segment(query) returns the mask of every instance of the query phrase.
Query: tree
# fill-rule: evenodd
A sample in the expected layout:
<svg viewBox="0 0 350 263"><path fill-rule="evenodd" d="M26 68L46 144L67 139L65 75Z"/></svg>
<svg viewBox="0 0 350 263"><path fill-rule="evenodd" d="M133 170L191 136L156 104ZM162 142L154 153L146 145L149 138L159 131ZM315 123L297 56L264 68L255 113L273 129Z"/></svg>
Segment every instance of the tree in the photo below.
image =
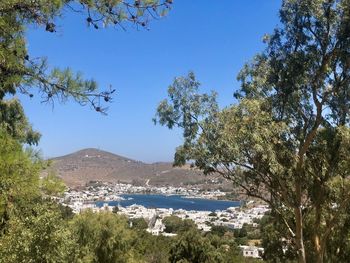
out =
<svg viewBox="0 0 350 263"><path fill-rule="evenodd" d="M75 250L75 243L74 238L68 228L65 217L69 217L69 210L59 206L51 201L49 194L56 193L57 188L54 181L42 180L39 177L39 173L44 164L35 152L29 149L25 151L19 142L7 133L0 129L0 236L0 262L74 262L73 250ZM40 185L47 186L40 189ZM43 195L43 190L45 190L45 195Z"/></svg>
<svg viewBox="0 0 350 263"><path fill-rule="evenodd" d="M128 227L127 219L121 216L108 212L93 213L92 211L87 211L75 217L71 225L72 232L77 238L77 243L79 247L79 253L78 258L83 262L104 262L109 263L130 262L134 255L131 250L133 236L132 232Z"/></svg>
<svg viewBox="0 0 350 263"><path fill-rule="evenodd" d="M224 236L227 232L228 233L233 231L229 228L225 226L217 225L213 225L210 232L220 237Z"/></svg>
<svg viewBox="0 0 350 263"><path fill-rule="evenodd" d="M285 225L278 220L276 220L276 217L271 215L267 214L262 219L260 223L261 235L262 246L264 247L264 252L263 259L269 262L277 263L282 262L295 262L296 254L291 246L293 246L289 241L281 238L281 233L288 231Z"/></svg>
<svg viewBox="0 0 350 263"><path fill-rule="evenodd" d="M198 94L199 84L192 73L183 78L177 78L169 88L169 99L161 102L157 111L156 121L171 128L176 127L184 128L184 144L177 149L175 156L175 164L179 165L194 159L194 164L206 173L217 173L231 180L250 196L259 198L269 204L276 219L285 225L287 231L281 233L280 238L289 240L295 251L299 262L323 262L332 256L325 253L332 234L340 228L348 216L345 210L350 201L350 183L347 177L350 171L350 140L349 117L350 95L350 62L349 58L350 38L350 0L284 0L280 11L281 27L265 38L268 47L250 63L244 66L238 77L241 82L241 89L235 93L237 103L222 110L218 109L214 94Z"/></svg>
<svg viewBox="0 0 350 263"><path fill-rule="evenodd" d="M165 217L162 222L165 226L165 230L164 231L168 233L181 233L186 232L192 229L196 229L196 226L193 220L187 219L182 220L182 219L176 216L167 216L169 217Z"/></svg>
<svg viewBox="0 0 350 263"><path fill-rule="evenodd" d="M0 235L0 263L29 262L55 262L59 263L72 262L76 262L75 252L77 248L75 238L68 227L67 222L63 220L63 216L57 208L55 204L47 202L41 203L38 202L35 204L26 203L32 208L27 211L25 217L20 215L11 217L6 227L6 235Z"/></svg>
<svg viewBox="0 0 350 263"><path fill-rule="evenodd" d="M70 68L60 69L48 66L46 58L35 59L28 54L26 43L26 30L29 26L44 27L47 32L54 33L58 19L66 12L73 12L85 16L87 24L96 29L112 25L124 27L129 24L147 28L149 20L164 16L171 6L173 0L128 0L124 1L114 0L5 0L0 2L0 262L75 262L70 253L76 249L75 242L66 224L68 218L72 218L72 212L69 208L52 204L50 199L66 189L60 178L51 174L41 179L39 175L45 164L34 150L24 149L24 144L33 145L38 143L41 135L32 129L24 113L21 103L14 96L19 93L32 97L38 95L44 103L65 102L70 99L82 105L89 105L98 112L105 113L107 109L102 105L111 101L114 88L100 90L93 79L85 79L80 72L74 73ZM111 242L105 245L100 242L94 245L82 243L83 248L89 245L95 249L91 255L83 250L84 262L97 259L103 262L123 262L124 258L115 261L116 253L126 253L122 237L118 242L109 236L123 230L115 228L111 218L107 216L98 229L99 233L88 230L97 236ZM111 229L105 229L110 223ZM126 255L125 260L130 257Z"/></svg>
<svg viewBox="0 0 350 263"><path fill-rule="evenodd" d="M173 238L167 237L160 235L156 236L149 233L145 231L140 231L136 228L137 237L136 235L135 240L132 246L136 250L140 257L138 262L161 263L168 263L169 253L170 247L174 240Z"/></svg>
<svg viewBox="0 0 350 263"><path fill-rule="evenodd" d="M199 232L198 230L194 229L181 235L177 241L173 245L170 251L170 262L174 263L179 262L206 263L204 262L223 262L223 258L211 245L208 239L204 238Z"/></svg>
<svg viewBox="0 0 350 263"><path fill-rule="evenodd" d="M17 208L24 207L29 204L32 200L37 198L41 195L39 187L39 172L42 166L42 163L32 151L24 151L20 143L19 143L4 131L0 129L0 194L0 237L9 219L14 215L20 215Z"/></svg>
<svg viewBox="0 0 350 263"><path fill-rule="evenodd" d="M214 229L214 232L213 230L205 234L205 238L209 240L210 244L215 248L217 254L221 256L223 262L256 262L253 260L251 260L243 257L241 250L238 246L237 244L238 242L233 238L233 234L227 230L225 234L219 233Z"/></svg>
<svg viewBox="0 0 350 263"><path fill-rule="evenodd" d="M41 179L41 189L43 193L44 194L48 196L59 196L63 194L66 189L67 188L62 179L62 178L59 177L52 172L49 172L48 175Z"/></svg>
<svg viewBox="0 0 350 263"><path fill-rule="evenodd" d="M130 23L137 26L146 27L151 19L163 16L171 8L172 0L147 0L123 1L113 0L109 1L101 0L94 1L90 0L70 1L58 0L51 1L45 0L6 0L0 2L0 126L16 138L30 144L36 144L40 137L39 133L32 130L25 117L20 102L16 99L9 99L18 92L33 97L35 93L41 96L42 101L50 103L66 101L70 98L82 105L89 105L98 112L106 113L107 108L103 107L103 103L107 103L111 101L115 89L111 88L100 91L96 82L92 79L84 79L82 73L74 73L70 68L62 69L49 67L46 59L42 58L37 59L31 58L27 51L25 34L28 25L34 25L38 27L44 27L47 32L54 33L56 29L56 21L66 12L73 12L85 16L87 24L97 29L101 27L112 26L119 26L123 28Z"/></svg>
<svg viewBox="0 0 350 263"><path fill-rule="evenodd" d="M135 219L131 219L130 221L132 224L132 228L138 231L146 230L148 228L148 224L146 220L143 218L133 218Z"/></svg>

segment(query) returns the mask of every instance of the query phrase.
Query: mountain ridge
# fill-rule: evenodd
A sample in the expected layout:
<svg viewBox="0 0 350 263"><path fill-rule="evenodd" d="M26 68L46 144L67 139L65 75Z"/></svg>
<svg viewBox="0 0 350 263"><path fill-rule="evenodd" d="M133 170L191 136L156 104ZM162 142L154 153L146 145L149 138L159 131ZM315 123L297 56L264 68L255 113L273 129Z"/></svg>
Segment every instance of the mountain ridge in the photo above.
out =
<svg viewBox="0 0 350 263"><path fill-rule="evenodd" d="M94 148L85 148L72 153L57 157L51 158L52 164L49 170L54 172L63 179L67 186L72 187L78 187L83 186L91 181L114 182L131 183L135 185L145 185L147 181L149 185L158 186L168 186L205 185L218 176L205 176L199 170L191 169L187 166L183 167L173 167L172 162L162 162L146 163L116 154L106 151Z"/></svg>

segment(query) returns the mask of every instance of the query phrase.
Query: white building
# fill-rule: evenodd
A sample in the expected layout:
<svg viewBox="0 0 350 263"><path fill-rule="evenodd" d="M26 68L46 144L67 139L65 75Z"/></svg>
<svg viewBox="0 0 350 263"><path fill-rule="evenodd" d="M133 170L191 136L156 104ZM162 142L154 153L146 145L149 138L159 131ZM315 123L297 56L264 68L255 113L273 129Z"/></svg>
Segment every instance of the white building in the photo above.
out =
<svg viewBox="0 0 350 263"><path fill-rule="evenodd" d="M165 225L163 224L161 219L156 219L156 221L153 227L154 228L148 228L147 231L148 232L152 234L153 235L157 235L161 234L164 230L165 229Z"/></svg>
<svg viewBox="0 0 350 263"><path fill-rule="evenodd" d="M239 246L242 252L244 257L261 258L262 253L263 255L264 250L263 248L254 246L249 246L241 245Z"/></svg>

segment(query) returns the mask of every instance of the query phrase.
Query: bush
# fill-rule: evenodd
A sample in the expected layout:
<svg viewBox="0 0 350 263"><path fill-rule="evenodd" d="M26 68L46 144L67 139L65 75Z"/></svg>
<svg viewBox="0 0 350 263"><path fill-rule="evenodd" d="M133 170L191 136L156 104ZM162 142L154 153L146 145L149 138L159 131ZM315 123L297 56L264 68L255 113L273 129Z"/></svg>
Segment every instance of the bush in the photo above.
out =
<svg viewBox="0 0 350 263"><path fill-rule="evenodd" d="M188 219L183 220L180 218L176 216L168 216L170 217L166 217L163 219L163 223L165 226L165 232L170 233L180 233L188 231L192 229L196 229L196 225L195 224L192 220Z"/></svg>

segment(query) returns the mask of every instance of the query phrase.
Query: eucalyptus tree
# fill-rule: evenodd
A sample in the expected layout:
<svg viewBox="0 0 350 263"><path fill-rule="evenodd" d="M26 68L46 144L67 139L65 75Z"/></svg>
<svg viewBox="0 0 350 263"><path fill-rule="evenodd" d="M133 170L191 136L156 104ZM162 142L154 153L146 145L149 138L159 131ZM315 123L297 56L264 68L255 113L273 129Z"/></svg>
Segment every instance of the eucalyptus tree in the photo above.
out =
<svg viewBox="0 0 350 263"><path fill-rule="evenodd" d="M180 165L190 161L206 173L217 173L230 179L248 195L259 198L270 205L274 218L284 225L284 231L280 232L280 239L286 241L293 250L299 262L322 262L334 259L331 251L337 251L337 248L328 249L332 234L341 231L342 224L347 221L349 216L346 210L350 203L350 183L348 177L350 170L350 139L349 118L350 94L350 0L284 0L280 11L281 25L271 34L264 37L267 47L242 69L238 76L242 87L235 93L236 103L220 110L216 102L216 94L200 94L198 90L200 85L192 72L186 77L176 78L168 90L169 98L159 104L155 121L170 128L177 127L183 128L184 144L176 149L175 164Z"/></svg>

